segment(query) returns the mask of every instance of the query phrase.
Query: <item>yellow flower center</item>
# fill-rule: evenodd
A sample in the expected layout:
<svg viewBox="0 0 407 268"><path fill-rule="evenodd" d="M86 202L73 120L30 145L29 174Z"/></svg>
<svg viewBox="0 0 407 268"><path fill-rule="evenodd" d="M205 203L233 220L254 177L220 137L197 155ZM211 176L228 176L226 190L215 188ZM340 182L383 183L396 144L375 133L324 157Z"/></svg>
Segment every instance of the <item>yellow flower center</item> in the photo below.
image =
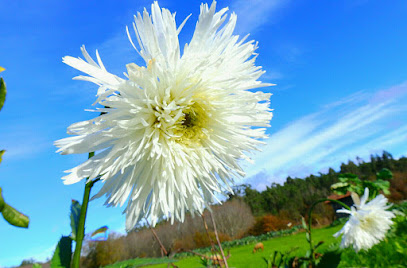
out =
<svg viewBox="0 0 407 268"><path fill-rule="evenodd" d="M177 123L177 127L174 133L180 137L176 139L177 142L189 145L193 143L198 143L207 136L207 130L209 119L208 112L199 104L196 102L189 107L183 110L183 115Z"/></svg>
<svg viewBox="0 0 407 268"><path fill-rule="evenodd" d="M202 140L208 137L209 132L210 112L210 105L202 98L197 96L189 100L182 99L182 101L175 100L171 97L162 101L160 105L153 107L154 111L154 127L159 130L162 138L169 139L173 139L175 142L186 145L200 145Z"/></svg>
<svg viewBox="0 0 407 268"><path fill-rule="evenodd" d="M375 226L375 222L373 217L371 215L367 215L361 219L360 220L360 225L362 229L366 230L370 230Z"/></svg>

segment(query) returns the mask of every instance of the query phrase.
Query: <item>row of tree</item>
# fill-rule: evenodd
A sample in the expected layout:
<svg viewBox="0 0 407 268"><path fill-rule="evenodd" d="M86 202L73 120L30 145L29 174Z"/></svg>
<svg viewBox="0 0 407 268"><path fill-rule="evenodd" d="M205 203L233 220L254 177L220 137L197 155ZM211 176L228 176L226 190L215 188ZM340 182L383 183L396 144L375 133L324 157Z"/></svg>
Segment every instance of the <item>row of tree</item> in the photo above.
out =
<svg viewBox="0 0 407 268"><path fill-rule="evenodd" d="M340 167L339 173L330 168L327 174L311 175L303 179L288 177L283 185L274 183L261 192L254 189L249 185L240 185L235 187L235 191L238 195L230 195L229 199L238 198L243 199L250 207L255 216L259 216L267 214L279 215L283 217L288 217L292 219L297 219L305 215L312 203L319 199L326 197L332 194L331 185L337 182L340 174L351 173L357 175L360 179L374 181L378 172L384 168L391 170L395 174L394 178L391 182L391 193L394 197L390 196L390 199L397 200L405 198L407 193L405 188L407 175L407 158L394 159L390 153L384 151L382 156L376 155L371 155L370 162L365 162L357 156L357 162L349 161L347 164L343 163ZM315 213L327 213L322 206Z"/></svg>

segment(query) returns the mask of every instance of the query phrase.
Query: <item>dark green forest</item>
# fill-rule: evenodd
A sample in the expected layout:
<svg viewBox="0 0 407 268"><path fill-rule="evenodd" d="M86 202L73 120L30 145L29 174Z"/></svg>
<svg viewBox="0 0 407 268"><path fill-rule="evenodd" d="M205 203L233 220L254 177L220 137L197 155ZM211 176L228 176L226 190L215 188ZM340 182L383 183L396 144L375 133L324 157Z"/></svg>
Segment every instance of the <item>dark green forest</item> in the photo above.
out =
<svg viewBox="0 0 407 268"><path fill-rule="evenodd" d="M261 216L267 214L277 215L281 217L296 220L305 215L312 203L319 199L324 198L332 194L331 185L337 182L340 174L352 173L356 175L362 180L368 180L372 181L376 180L376 174L385 167L393 172L393 177L390 181L390 190L391 194L387 196L391 202L395 202L407 199L407 158L394 159L390 153L384 151L382 155L371 155L368 163L357 157L357 162L350 161L347 163L342 163L338 172L330 168L327 174L311 175L304 178L294 178L288 177L283 185L274 183L261 192L246 184L237 186L234 188L236 195L229 195L229 199L239 198L244 200L250 207L254 216ZM328 212L322 206L315 212L321 214L333 214L333 212Z"/></svg>

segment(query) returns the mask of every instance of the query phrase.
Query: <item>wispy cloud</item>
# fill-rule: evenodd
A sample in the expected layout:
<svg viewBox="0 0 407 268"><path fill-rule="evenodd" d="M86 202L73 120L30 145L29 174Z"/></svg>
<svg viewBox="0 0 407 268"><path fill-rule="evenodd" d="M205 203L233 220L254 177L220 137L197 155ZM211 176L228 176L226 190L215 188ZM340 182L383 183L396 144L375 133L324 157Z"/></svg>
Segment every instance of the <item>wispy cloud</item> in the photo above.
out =
<svg viewBox="0 0 407 268"><path fill-rule="evenodd" d="M344 98L335 102L331 103L328 104L323 107L326 109L332 108L346 104L356 103L360 101L362 101L368 98L369 98L369 94L365 93L367 92L359 91Z"/></svg>
<svg viewBox="0 0 407 268"><path fill-rule="evenodd" d="M9 161L21 161L19 160L35 157L38 153L42 153L48 149L52 148L52 142L42 130L43 127L42 124L32 124L25 122L14 123L6 121L3 130L0 134L0 139L2 142L0 149L5 149L6 153L3 160L6 162Z"/></svg>
<svg viewBox="0 0 407 268"><path fill-rule="evenodd" d="M281 59L290 64L298 64L302 63L302 56L307 53L307 49L291 42L286 41L281 43L280 43L273 48L274 49L276 54L278 54L281 58Z"/></svg>
<svg viewBox="0 0 407 268"><path fill-rule="evenodd" d="M245 34L248 33L253 33L266 24L271 23L276 21L280 15L278 14L281 10L290 0L268 0L270 1L256 0L251 1L243 0L236 0L231 4L230 9L236 13L238 17L236 32Z"/></svg>
<svg viewBox="0 0 407 268"><path fill-rule="evenodd" d="M284 76L281 72L277 71L267 71L263 76L262 74L261 79L266 80L271 80L269 81L275 80L279 80L284 78Z"/></svg>
<svg viewBox="0 0 407 268"><path fill-rule="evenodd" d="M304 177L310 173L315 173L327 167L338 167L340 163L359 156L365 159L369 154L384 150L390 150L399 154L406 154L407 146L405 142L407 137L407 108L403 105L407 99L407 82L396 86L373 93L359 92L333 103L324 106L321 111L302 117L271 136L263 150L263 152L255 156L256 165L248 168L247 181L259 189L273 182L282 182L288 176Z"/></svg>
<svg viewBox="0 0 407 268"><path fill-rule="evenodd" d="M291 0L271 0L267 1L257 0L250 1L244 0L233 0L230 5L230 10L236 13L238 17L236 27L234 33L243 36L249 33L253 36L260 30L273 24L277 23L284 14L283 10L287 7ZM276 50L276 54L280 55L286 62L297 63L304 51L300 47L290 43L276 45L273 49ZM261 79L266 80L264 81L275 83L276 80L284 79L286 76L277 70L272 70L263 75ZM281 91L291 88L292 85L289 86L276 88L276 90Z"/></svg>

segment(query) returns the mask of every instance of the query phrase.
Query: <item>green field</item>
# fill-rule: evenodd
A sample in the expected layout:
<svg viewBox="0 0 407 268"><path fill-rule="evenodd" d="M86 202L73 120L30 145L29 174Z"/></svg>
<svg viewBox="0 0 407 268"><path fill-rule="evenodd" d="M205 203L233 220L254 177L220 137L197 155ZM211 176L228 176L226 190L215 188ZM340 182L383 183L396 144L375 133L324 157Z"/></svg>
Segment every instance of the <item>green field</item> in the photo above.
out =
<svg viewBox="0 0 407 268"><path fill-rule="evenodd" d="M253 254L252 252L254 244L234 247L230 249L230 256L228 260L229 267L243 267L254 268L263 267L266 265L262 257L268 258L276 249L284 253L296 247L299 248L292 253L298 256L304 255L307 250L309 245L306 241L304 231L296 234L282 237L278 237L262 242L264 245L264 251ZM325 243L321 248L322 250L328 247L332 242L337 241L332 235L339 230L342 226L336 226L313 230L313 241L319 242L324 239ZM180 268L203 267L199 257L185 257L187 258L179 259L175 264ZM137 265L145 265L146 261L142 259L135 259L137 260L122 262L123 263L107 266L111 268L137 267ZM143 266L143 267L166 268L168 264L156 264L154 265ZM223 249L228 253L229 249L228 248ZM156 259L157 263L160 259Z"/></svg>
<svg viewBox="0 0 407 268"><path fill-rule="evenodd" d="M296 247L300 247L292 254L301 255L305 255L309 245L306 241L305 237L305 233L301 232L293 235L281 237L273 238L267 241L263 241L264 247L264 251L253 254L252 251L255 244L251 244L244 246L239 246L230 249L230 257L228 260L229 267L245 267L252 268L265 267L265 263L262 257L266 257L267 258L276 250L283 252L289 251ZM334 226L336 227L329 228L317 229L313 231L314 241L319 241L323 240L327 243L323 246L327 247L328 245L337 240L331 235L340 230L341 226ZM203 267L200 262L200 257L190 257L179 260L176 264L179 268L194 267ZM168 267L165 265L152 265L147 267L163 268ZM226 253L229 249L225 249Z"/></svg>
<svg viewBox="0 0 407 268"><path fill-rule="evenodd" d="M129 268L144 267L149 266L146 264L166 264L171 262L172 260L168 259L169 258L136 258L138 259L129 260L106 266L103 267L106 268ZM166 265L163 266L167 267ZM176 261L177 260L173 260L174 261Z"/></svg>
<svg viewBox="0 0 407 268"><path fill-rule="evenodd" d="M389 267L400 268L407 267L407 202L399 205L394 205L399 211L393 221L394 222L385 239L368 250L362 250L357 253L351 248L337 251L340 240L331 236L343 226L341 225L312 230L314 244L320 241L326 242L322 246L318 248L318 252L323 253L327 257L335 255L337 260L341 259L338 267L365 267L376 268ZM277 250L284 254L292 249L298 248L288 256L304 256L309 246L306 241L304 232L295 233L295 234L271 238L267 240L261 241L264 245L264 251L253 254L252 252L255 242L247 245L237 246L229 249L224 247L225 252L230 252L230 257L228 260L229 267L246 268L268 267L262 257L267 258ZM110 268L125 268L144 267L167 268L167 263L172 260L165 258L140 258L122 262L107 266ZM175 263L179 268L204 267L201 261L200 257L194 256L179 258ZM324 267L336 267L332 259L324 259L329 262L321 261L320 265Z"/></svg>

